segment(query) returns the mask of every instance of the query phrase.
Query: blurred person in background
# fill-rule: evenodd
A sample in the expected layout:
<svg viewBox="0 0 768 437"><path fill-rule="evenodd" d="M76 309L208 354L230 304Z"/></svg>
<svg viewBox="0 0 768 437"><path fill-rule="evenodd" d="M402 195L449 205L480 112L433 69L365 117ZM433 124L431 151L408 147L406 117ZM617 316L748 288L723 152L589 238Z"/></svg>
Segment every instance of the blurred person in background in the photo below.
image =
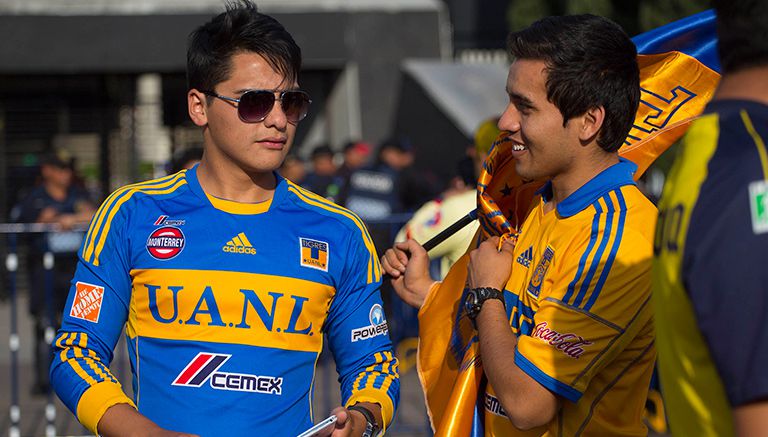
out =
<svg viewBox="0 0 768 437"><path fill-rule="evenodd" d="M12 220L21 223L44 223L58 226L58 231L30 234L28 255L29 291L29 310L34 319L35 339L34 359L35 367L33 393L42 394L48 391L48 370L51 360L51 349L45 340L45 327L57 329L61 322L61 316L70 286L70 281L77 265L77 251L82 243L84 233L73 228L86 225L95 212L95 207L86 190L76 183L73 156L65 149L57 149L43 155L39 160L41 184L32 190L12 211ZM49 295L44 259L45 252L53 253L52 288Z"/></svg>
<svg viewBox="0 0 768 437"><path fill-rule="evenodd" d="M377 154L377 162L370 166L358 169L351 174L346 206L357 213L365 220L385 220L390 219L392 215L413 211L436 195L435 184L413 167L414 159L413 146L406 140L392 138L384 141L380 144ZM388 241L384 240L382 244L391 244L391 236Z"/></svg>
<svg viewBox="0 0 768 437"><path fill-rule="evenodd" d="M723 75L711 102L687 132L663 190L656 234L653 290L661 386L671 431L674 436L768 436L768 271L765 260L768 249L768 58L768 3L764 0L715 0L719 54Z"/></svg>
<svg viewBox="0 0 768 437"><path fill-rule="evenodd" d="M281 176L290 181L298 185L302 185L307 173L305 162L300 157L293 153L289 153L284 160L279 170L278 171Z"/></svg>
<svg viewBox="0 0 768 437"><path fill-rule="evenodd" d="M341 185L339 190L339 194L336 199L336 203L340 205L346 205L349 189L350 176L357 170L367 165L369 159L372 151L372 146L366 142L360 141L348 141L343 148L343 162L337 171L337 175Z"/></svg>
<svg viewBox="0 0 768 437"><path fill-rule="evenodd" d="M403 242L409 239L413 239L422 245L436 235L476 208L476 182L484 161L493 143L501 132L497 126L499 117L492 117L481 122L475 132L474 143L467 151L467 160L460 161L458 167L459 175L449 189L436 198L428 202L416 211L413 216L400 230L395 238L395 242ZM452 235L429 252L430 258L439 262L432 275L433 279L443 279L452 265L465 253L470 240L477 230L480 222L474 221Z"/></svg>
<svg viewBox="0 0 768 437"><path fill-rule="evenodd" d="M307 115L312 100L299 86L302 53L289 32L271 16L259 13L252 2L227 3L226 10L192 32L187 45L188 115L201 130L205 152L200 163L177 174L120 188L101 205L88 231L58 336L50 378L59 397L91 432L106 436L144 435L167 436L198 434L204 436L298 435L329 413L313 416L312 403L316 362L327 339L339 373L341 406L334 408L334 437L372 435L390 425L399 399L399 378L379 295L381 272L373 246L359 217L282 178L276 171L290 150L300 121ZM118 339L124 332L130 352L134 399L129 398L108 368Z"/></svg>
<svg viewBox="0 0 768 437"><path fill-rule="evenodd" d="M173 156L170 163L168 174L174 174L182 170L189 169L201 161L203 154L203 149L200 147L192 147L176 151Z"/></svg>
<svg viewBox="0 0 768 437"><path fill-rule="evenodd" d="M328 144L323 144L316 147L312 150L310 160L311 164L311 168L303 182L302 186L315 193L320 195L329 200L334 201L339 193L340 184L337 174L337 167L334 161L334 152Z"/></svg>

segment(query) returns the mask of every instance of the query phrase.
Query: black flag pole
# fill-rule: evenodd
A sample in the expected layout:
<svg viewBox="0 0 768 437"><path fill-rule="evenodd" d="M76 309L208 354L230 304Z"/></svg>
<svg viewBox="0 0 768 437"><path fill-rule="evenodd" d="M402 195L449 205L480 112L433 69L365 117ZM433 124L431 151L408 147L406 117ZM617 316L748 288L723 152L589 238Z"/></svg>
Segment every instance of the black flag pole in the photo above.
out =
<svg viewBox="0 0 768 437"><path fill-rule="evenodd" d="M433 237L423 244L424 249L428 251L434 248L440 244L473 221L477 219L477 209L471 211L454 223Z"/></svg>

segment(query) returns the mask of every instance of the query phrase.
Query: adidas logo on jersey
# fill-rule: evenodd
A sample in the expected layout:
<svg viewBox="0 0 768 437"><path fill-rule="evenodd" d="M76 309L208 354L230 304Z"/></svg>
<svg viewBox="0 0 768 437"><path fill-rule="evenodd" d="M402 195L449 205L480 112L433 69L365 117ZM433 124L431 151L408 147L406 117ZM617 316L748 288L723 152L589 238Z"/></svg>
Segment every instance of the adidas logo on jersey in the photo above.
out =
<svg viewBox="0 0 768 437"><path fill-rule="evenodd" d="M226 244L222 249L224 252L238 254L246 254L255 255L256 251L246 236L243 232L242 232L226 243Z"/></svg>
<svg viewBox="0 0 768 437"><path fill-rule="evenodd" d="M522 253L517 259L517 262L527 268L529 268L532 261L533 255L533 250L531 245L527 250Z"/></svg>

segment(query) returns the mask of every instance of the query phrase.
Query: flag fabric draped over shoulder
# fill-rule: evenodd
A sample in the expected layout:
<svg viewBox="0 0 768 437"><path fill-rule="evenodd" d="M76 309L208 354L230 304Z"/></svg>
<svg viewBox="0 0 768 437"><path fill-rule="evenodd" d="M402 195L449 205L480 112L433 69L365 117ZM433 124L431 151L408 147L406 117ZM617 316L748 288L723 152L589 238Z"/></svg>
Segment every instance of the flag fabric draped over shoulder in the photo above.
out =
<svg viewBox="0 0 768 437"><path fill-rule="evenodd" d="M635 178L639 178L656 158L683 135L690 123L701 113L713 94L720 77L716 49L715 14L711 11L706 11L637 36L633 40L637 46L641 80L641 100L633 126L619 153L639 165ZM468 258L466 253L452 268L442 283L432 289L419 312L418 372L424 389L429 417L436 436L457 436L482 435L482 406L477 395L482 390L483 378L476 334L461 305L465 295ZM541 183L533 182L524 183L515 172L510 143L501 134L490 153L478 182L478 215L481 225L476 237L469 247L473 248L490 235L514 234L525 217Z"/></svg>

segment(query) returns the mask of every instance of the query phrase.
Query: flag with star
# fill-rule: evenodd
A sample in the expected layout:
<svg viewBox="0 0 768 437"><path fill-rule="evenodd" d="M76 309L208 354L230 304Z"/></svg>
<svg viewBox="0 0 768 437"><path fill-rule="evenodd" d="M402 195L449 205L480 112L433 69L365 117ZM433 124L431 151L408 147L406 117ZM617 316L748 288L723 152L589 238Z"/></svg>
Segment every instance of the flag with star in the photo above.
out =
<svg viewBox="0 0 768 437"><path fill-rule="evenodd" d="M641 79L641 101L632 127L619 153L637 164L636 181L652 162L682 136L690 124L702 111L714 92L720 77L720 68L716 51L715 15L712 11L706 11L632 38L637 47ZM418 370L426 398L428 414L436 436L454 436L483 435L483 392L483 376L476 331L465 315L462 305L465 295L468 258L466 253L451 269L442 283L432 289L419 312L419 331ZM532 206L542 182L524 182L516 173L511 151L512 145L503 132L493 145L478 181L477 215L481 225L470 249L491 235L514 235Z"/></svg>

